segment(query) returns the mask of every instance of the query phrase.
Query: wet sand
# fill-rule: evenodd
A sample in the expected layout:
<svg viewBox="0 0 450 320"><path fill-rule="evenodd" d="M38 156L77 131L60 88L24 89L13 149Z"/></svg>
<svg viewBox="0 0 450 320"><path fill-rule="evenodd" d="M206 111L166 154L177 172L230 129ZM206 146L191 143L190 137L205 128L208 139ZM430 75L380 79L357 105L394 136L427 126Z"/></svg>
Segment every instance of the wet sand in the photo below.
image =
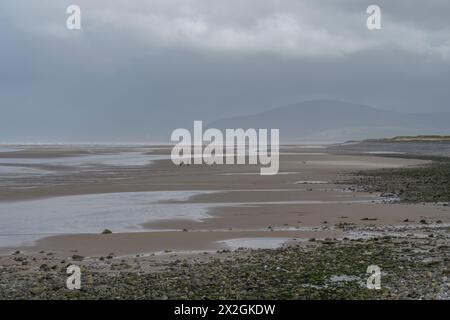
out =
<svg viewBox="0 0 450 320"><path fill-rule="evenodd" d="M27 252L50 251L61 258L71 256L73 252L85 256L145 254L168 251L212 251L227 248L222 241L236 239L259 239L270 238L306 240L310 238L321 239L346 236L337 226L344 223L365 226L383 226L413 224L421 220L449 222L448 207L429 205L410 205L390 204L390 200L377 194L356 192L343 182L359 169L391 168L422 165L428 161L370 155L339 155L328 153L326 149L300 148L290 146L280 150L280 174L275 176L259 176L259 166L243 165L204 165L176 166L169 160L156 160L144 165L94 165L78 167L47 165L54 173L34 176L9 176L2 180L0 188L0 211L2 202L10 202L78 195L156 191L205 190L216 192L196 196L182 201L170 200L166 204L208 204L208 218L199 220L173 219L160 219L156 221L142 221L139 232L124 232L102 235L100 230L94 234L72 234L44 237L32 246L0 248L0 253L6 254L16 250ZM141 147L94 148L72 148L67 146L62 149L29 150L0 153L0 162L3 157L45 158L72 157L78 155L138 151L144 154L167 156L171 150L160 147L153 149ZM39 168L40 164L32 164L28 167Z"/></svg>
<svg viewBox="0 0 450 320"><path fill-rule="evenodd" d="M334 237L340 234L338 231L322 231L318 232L312 231L275 231L271 232L261 231L217 231L210 231L181 232L177 231L154 232L125 233L104 235L90 234L69 235L52 237L46 238L39 241L36 247L47 252L57 253L59 255L69 257L76 253L86 257L95 257L106 256L112 253L114 256L141 255L155 254L159 255L163 258L170 254L194 254L192 253L202 254L205 252L216 252L217 250L230 249L221 241L237 239L253 239L257 238L262 240L267 239L267 245L270 246L270 241L277 238L284 239L288 242L298 238L305 239L320 236L324 238ZM262 247L266 247L263 242Z"/></svg>

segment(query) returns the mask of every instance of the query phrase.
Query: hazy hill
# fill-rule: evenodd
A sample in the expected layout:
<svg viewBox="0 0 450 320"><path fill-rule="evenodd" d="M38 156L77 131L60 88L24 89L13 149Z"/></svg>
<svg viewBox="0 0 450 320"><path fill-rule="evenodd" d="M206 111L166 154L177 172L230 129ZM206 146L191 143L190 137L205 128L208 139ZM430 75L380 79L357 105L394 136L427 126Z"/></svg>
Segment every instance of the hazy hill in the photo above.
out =
<svg viewBox="0 0 450 320"><path fill-rule="evenodd" d="M363 105L329 100L316 100L290 105L251 115L227 118L209 123L208 127L223 129L228 128L279 128L281 140L285 142L304 141L334 141L357 140L393 136L419 135L450 135L450 113L408 113L387 111Z"/></svg>

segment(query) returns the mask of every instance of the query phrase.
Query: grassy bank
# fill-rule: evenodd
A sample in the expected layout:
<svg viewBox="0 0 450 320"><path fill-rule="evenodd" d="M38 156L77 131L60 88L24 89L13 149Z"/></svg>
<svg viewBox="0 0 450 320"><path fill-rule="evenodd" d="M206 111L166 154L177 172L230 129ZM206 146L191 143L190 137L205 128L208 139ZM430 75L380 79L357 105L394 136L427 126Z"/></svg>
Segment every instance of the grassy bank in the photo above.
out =
<svg viewBox="0 0 450 320"><path fill-rule="evenodd" d="M450 136L445 135L420 135L416 136L399 136L391 138L379 139L369 139L366 141L373 141L378 142L376 141L393 142L449 142L450 140Z"/></svg>

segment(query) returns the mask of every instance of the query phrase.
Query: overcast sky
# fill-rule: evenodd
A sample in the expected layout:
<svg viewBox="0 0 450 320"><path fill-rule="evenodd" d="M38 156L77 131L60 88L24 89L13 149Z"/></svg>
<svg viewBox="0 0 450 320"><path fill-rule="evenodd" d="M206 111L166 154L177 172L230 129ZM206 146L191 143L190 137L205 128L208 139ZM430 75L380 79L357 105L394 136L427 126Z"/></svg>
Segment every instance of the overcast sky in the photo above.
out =
<svg viewBox="0 0 450 320"><path fill-rule="evenodd" d="M334 99L366 104L383 109L417 112L450 111L450 0L403 0L375 1L353 0L127 0L42 0L38 1L0 0L0 141L154 141L167 139L168 132L178 127L192 125L188 120L211 120L226 116L252 113L310 99ZM382 30L370 31L366 28L366 7L377 3L382 9ZM71 31L66 28L66 7L75 3L82 9L81 30Z"/></svg>

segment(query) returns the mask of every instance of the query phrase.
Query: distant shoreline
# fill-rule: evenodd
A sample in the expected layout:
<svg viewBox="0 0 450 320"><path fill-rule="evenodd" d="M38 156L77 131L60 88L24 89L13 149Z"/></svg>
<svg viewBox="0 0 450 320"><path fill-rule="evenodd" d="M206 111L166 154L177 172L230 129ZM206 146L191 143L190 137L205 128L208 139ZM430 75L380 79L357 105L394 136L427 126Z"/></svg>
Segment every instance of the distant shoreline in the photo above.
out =
<svg viewBox="0 0 450 320"><path fill-rule="evenodd" d="M363 142L450 142L450 136L446 135L444 136L438 135L420 135L416 136L397 136L392 138L388 138L372 139L363 140Z"/></svg>

